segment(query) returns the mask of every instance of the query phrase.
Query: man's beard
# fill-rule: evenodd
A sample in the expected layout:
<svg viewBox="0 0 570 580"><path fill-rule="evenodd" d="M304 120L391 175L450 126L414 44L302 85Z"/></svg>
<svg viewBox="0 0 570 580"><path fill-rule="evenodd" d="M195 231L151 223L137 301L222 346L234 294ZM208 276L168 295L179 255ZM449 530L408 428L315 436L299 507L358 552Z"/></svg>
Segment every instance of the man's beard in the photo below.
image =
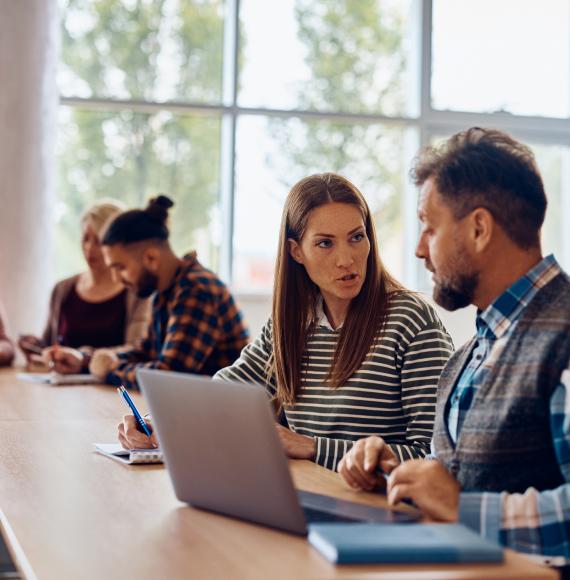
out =
<svg viewBox="0 0 570 580"><path fill-rule="evenodd" d="M478 273L473 273L469 274L456 274L453 280L448 280L444 282L436 282L433 291L433 297L436 303L449 311L454 311L458 309L463 308L473 303L474 296L479 282L479 277Z"/></svg>
<svg viewBox="0 0 570 580"><path fill-rule="evenodd" d="M435 302L447 310L454 311L472 304L479 282L479 273L472 270L469 266L469 260L465 251L459 244L456 244L457 252L454 259L450 261L447 269L451 274L443 277L439 280L434 277L434 282L433 297ZM434 272L433 265L426 259L426 267L432 272Z"/></svg>
<svg viewBox="0 0 570 580"><path fill-rule="evenodd" d="M157 290L158 286L158 276L145 269L143 269L142 273L136 285L136 293L139 298L147 298L153 294Z"/></svg>

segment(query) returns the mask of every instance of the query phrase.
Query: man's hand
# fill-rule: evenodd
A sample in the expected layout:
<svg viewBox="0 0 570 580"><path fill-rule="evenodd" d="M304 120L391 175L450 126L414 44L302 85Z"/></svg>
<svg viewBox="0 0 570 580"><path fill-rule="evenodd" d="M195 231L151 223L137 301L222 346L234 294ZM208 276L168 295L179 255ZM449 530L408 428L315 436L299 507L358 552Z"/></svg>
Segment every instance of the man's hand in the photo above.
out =
<svg viewBox="0 0 570 580"><path fill-rule="evenodd" d="M458 521L458 512L460 493L460 485L439 461L433 460L411 460L405 462L393 471L388 479L388 501L392 506L405 499L411 499L426 517L435 521L454 522Z"/></svg>
<svg viewBox="0 0 570 580"><path fill-rule="evenodd" d="M118 439L124 449L134 449L157 448L158 446L157 440L154 433L149 437L137 429L137 421L133 415L126 415L118 426ZM151 429L151 422L149 419L144 420Z"/></svg>
<svg viewBox="0 0 570 580"><path fill-rule="evenodd" d="M283 447L289 458L296 459L307 459L311 460L315 458L316 452L316 441L311 437L301 435L281 425L277 424L275 425Z"/></svg>
<svg viewBox="0 0 570 580"><path fill-rule="evenodd" d="M42 356L52 370L62 374L72 374L81 373L83 366L84 356L79 350L67 347L52 346L43 350Z"/></svg>
<svg viewBox="0 0 570 580"><path fill-rule="evenodd" d="M103 348L95 351L92 356L89 366L89 371L101 381L105 381L108 373L113 371L120 365L120 359L113 350Z"/></svg>
<svg viewBox="0 0 570 580"><path fill-rule="evenodd" d="M374 436L358 440L348 453L344 455L338 466L339 473L348 485L355 489L364 490L371 490L378 486L385 486L384 477L376 473L377 467L384 473L388 474L399 464L399 460L388 444L381 437Z"/></svg>

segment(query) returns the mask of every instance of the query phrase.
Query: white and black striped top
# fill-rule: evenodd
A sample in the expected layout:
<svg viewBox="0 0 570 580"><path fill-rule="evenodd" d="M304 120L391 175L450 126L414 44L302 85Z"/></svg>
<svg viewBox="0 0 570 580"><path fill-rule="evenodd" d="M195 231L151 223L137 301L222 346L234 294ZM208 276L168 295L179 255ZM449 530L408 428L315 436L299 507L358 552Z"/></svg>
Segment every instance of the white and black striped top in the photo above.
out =
<svg viewBox="0 0 570 580"><path fill-rule="evenodd" d="M423 457L429 450L435 414L436 388L440 374L453 349L452 341L432 307L416 294L401 293L390 300L384 332L378 335L359 370L341 387L333 389L323 384L332 362L340 330L333 330L324 314L308 340L301 373L301 386L295 403L283 408L290 428L295 432L316 438L316 463L335 471L338 462L358 439L372 435L382 436L402 460ZM218 372L215 378L259 383L266 387L270 395L275 395L275 379L266 372L266 364L272 352L272 324L270 318L257 339L242 350L240 357L233 365Z"/></svg>

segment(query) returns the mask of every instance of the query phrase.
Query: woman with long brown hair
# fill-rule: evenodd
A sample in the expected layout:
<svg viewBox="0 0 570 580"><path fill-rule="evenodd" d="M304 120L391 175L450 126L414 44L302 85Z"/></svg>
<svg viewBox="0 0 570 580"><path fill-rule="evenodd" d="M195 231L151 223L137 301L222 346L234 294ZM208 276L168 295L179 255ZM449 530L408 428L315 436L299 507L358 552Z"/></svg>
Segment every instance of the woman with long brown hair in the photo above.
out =
<svg viewBox="0 0 570 580"><path fill-rule="evenodd" d="M259 383L264 386L274 401L281 422L277 426L284 447L289 457L310 459L332 470L357 439L374 434L387 442L399 460L423 457L429 450L435 411L436 386L442 369L452 351L451 340L431 306L416 294L407 290L386 271L380 259L372 216L363 196L353 184L339 175L327 173L310 176L298 182L289 193L283 212L274 284L272 315L255 341L244 348L238 361L214 375L217 379ZM126 446L147 446L146 437L134 429L125 427L121 441Z"/></svg>
<svg viewBox="0 0 570 580"><path fill-rule="evenodd" d="M283 212L274 284L272 315L256 341L246 347L235 364L219 372L216 378L257 382L266 386L289 426L278 425L282 441L290 457L311 459L332 470L356 440L373 433L383 438L401 460L424 456L429 450L433 424L436 387L440 373L452 350L451 340L431 306L416 294L409 292L385 270L381 262L372 215L363 196L353 184L339 175L328 173L308 177L298 182L289 193Z"/></svg>

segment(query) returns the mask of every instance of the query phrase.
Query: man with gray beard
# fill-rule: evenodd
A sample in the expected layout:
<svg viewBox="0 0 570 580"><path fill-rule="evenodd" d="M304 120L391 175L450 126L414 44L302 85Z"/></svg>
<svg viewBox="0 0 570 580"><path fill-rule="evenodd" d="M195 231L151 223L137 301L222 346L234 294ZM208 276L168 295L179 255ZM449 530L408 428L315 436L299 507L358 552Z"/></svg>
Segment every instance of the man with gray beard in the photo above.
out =
<svg viewBox="0 0 570 580"><path fill-rule="evenodd" d="M490 539L563 568L570 562L570 279L552 256L543 257L540 238L547 202L540 174L531 150L500 131L474 128L455 135L440 147L427 147L415 161L412 176L420 188L419 217L422 227L416 253L433 275L435 301L450 311L472 304L478 307L476 336L452 356L440 377L431 459L415 460L396 465L390 448L374 437L360 440L342 460L338 471L354 489L370 489L382 482L375 469L389 473L387 489L390 504L406 499L412 500L426 517L438 521L463 523Z"/></svg>

